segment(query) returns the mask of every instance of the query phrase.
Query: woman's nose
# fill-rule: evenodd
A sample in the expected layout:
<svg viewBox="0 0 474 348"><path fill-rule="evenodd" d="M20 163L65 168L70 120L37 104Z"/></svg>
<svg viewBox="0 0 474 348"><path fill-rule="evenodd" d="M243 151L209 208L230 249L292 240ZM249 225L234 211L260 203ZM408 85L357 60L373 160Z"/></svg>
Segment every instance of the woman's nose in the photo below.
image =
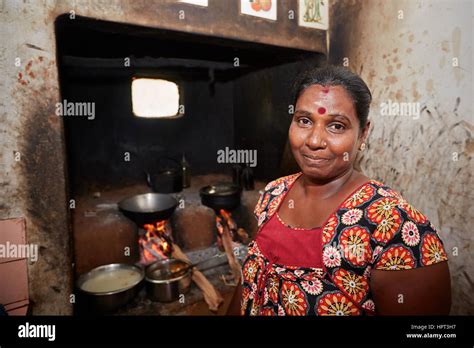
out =
<svg viewBox="0 0 474 348"><path fill-rule="evenodd" d="M324 131L320 128L322 127L315 126L312 130L308 135L306 139L306 145L310 148L314 150L320 148L324 148L328 145L327 144L324 138Z"/></svg>

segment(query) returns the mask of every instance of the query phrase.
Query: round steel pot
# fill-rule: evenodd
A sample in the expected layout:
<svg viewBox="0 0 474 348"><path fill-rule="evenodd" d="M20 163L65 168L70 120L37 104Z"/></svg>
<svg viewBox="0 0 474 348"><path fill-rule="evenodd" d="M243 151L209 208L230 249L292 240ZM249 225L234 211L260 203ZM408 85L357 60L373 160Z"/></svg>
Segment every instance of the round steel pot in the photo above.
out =
<svg viewBox="0 0 474 348"><path fill-rule="evenodd" d="M110 264L97 267L79 277L76 284L85 303L89 311L94 311L102 313L106 313L114 311L127 303L135 297L138 293L144 277L144 270L137 266L133 265L115 263L117 264ZM114 271L119 270L129 270L138 273L139 279L128 287L112 291L104 292L94 292L88 291L83 288L84 283L96 276L114 272Z"/></svg>
<svg viewBox="0 0 474 348"><path fill-rule="evenodd" d="M178 300L180 295L188 292L192 281L192 268L188 267L190 263L182 260L172 259L167 259L158 261L148 266L145 273L146 286L148 295L151 300L161 302L172 302ZM183 268L183 271L175 271L180 268Z"/></svg>

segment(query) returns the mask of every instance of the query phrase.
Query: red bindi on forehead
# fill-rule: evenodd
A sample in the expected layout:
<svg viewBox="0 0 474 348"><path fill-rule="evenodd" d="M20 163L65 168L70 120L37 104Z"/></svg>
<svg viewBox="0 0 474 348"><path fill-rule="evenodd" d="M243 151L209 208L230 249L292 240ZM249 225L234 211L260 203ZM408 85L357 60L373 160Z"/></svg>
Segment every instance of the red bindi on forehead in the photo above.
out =
<svg viewBox="0 0 474 348"><path fill-rule="evenodd" d="M322 107L319 107L317 111L318 111L319 114L325 114L326 112L326 108Z"/></svg>
<svg viewBox="0 0 474 348"><path fill-rule="evenodd" d="M322 92L324 93L328 93L329 92L329 88L325 87L323 87Z"/></svg>

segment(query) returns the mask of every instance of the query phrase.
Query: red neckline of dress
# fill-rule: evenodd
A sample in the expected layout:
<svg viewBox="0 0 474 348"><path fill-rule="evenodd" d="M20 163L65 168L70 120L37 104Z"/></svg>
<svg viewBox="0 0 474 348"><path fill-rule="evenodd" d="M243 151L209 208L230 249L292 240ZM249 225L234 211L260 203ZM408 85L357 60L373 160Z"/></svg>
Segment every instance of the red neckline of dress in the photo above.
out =
<svg viewBox="0 0 474 348"><path fill-rule="evenodd" d="M296 227L291 226L284 222L278 213L278 211L276 211L275 214L276 217L279 222L285 227L291 230L304 231L315 231L320 230L324 227L321 226L312 228L308 228Z"/></svg>

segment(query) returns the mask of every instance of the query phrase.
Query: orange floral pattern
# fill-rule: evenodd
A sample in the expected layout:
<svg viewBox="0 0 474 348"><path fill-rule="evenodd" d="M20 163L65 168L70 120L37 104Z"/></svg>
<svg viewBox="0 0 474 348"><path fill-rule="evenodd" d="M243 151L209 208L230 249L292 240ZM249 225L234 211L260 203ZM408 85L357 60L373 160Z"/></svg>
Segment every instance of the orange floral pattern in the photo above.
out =
<svg viewBox="0 0 474 348"><path fill-rule="evenodd" d="M341 207L343 208L352 209L363 204L368 201L373 197L374 193L374 189L372 186L366 185L356 192L343 203Z"/></svg>
<svg viewBox="0 0 474 348"><path fill-rule="evenodd" d="M350 263L354 265L359 266L363 265L368 262L371 258L372 251L370 245L370 235L368 231L363 228L356 226L357 227L347 228L342 231L340 239L340 244L342 248L344 257Z"/></svg>
<svg viewBox="0 0 474 348"><path fill-rule="evenodd" d="M377 200L368 206L367 211L367 216L369 220L375 223L380 224L384 220L389 218L395 213L396 213L395 209L398 205L398 201L394 198L390 197L386 197Z"/></svg>
<svg viewBox="0 0 474 348"><path fill-rule="evenodd" d="M335 316L360 315L360 310L355 306L353 302L340 292L334 293L329 293L321 297L321 298L318 302L316 311L318 315Z"/></svg>
<svg viewBox="0 0 474 348"><path fill-rule="evenodd" d="M406 270L414 268L415 264L415 261L410 251L406 247L400 246L392 246L382 254L380 261L375 265L375 269L392 270Z"/></svg>
<svg viewBox="0 0 474 348"><path fill-rule="evenodd" d="M323 229L322 236L322 242L324 243L328 243L332 238L335 232L335 229L338 223L337 219L335 216L331 216L331 217L326 224Z"/></svg>
<svg viewBox="0 0 474 348"><path fill-rule="evenodd" d="M358 302L364 299L369 289L369 285L367 280L362 276L357 275L353 272L347 271L343 269L338 269L334 274L334 280L337 285L345 290L345 292Z"/></svg>
<svg viewBox="0 0 474 348"><path fill-rule="evenodd" d="M447 256L445 251L438 237L434 234L427 234L423 239L421 250L422 257L422 261L423 265L431 265L443 261L447 260Z"/></svg>
<svg viewBox="0 0 474 348"><path fill-rule="evenodd" d="M427 218L419 211L410 204L404 200L401 200L399 205L401 209L403 209L408 215L410 219L417 223L421 224L425 224L427 220Z"/></svg>
<svg viewBox="0 0 474 348"><path fill-rule="evenodd" d="M300 315L306 315L308 308L308 303L304 292L296 283L284 281L282 287L281 297L282 299L282 305L287 315Z"/></svg>

